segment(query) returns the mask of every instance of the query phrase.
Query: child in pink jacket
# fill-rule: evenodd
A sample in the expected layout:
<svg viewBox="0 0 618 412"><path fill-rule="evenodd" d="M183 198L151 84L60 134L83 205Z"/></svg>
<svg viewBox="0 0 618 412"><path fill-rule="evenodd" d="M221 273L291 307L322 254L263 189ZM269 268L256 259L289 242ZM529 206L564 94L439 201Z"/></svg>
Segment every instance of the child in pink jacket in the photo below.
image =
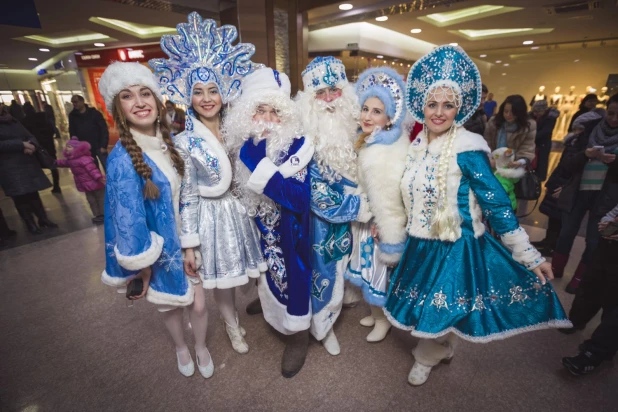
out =
<svg viewBox="0 0 618 412"><path fill-rule="evenodd" d="M105 178L97 167L91 155L90 143L84 141L80 141L74 136L67 143L63 152L65 159L60 159L56 162L58 167L66 167L70 168L73 174L77 190L85 193L94 216L92 219L93 223L103 223L104 217Z"/></svg>

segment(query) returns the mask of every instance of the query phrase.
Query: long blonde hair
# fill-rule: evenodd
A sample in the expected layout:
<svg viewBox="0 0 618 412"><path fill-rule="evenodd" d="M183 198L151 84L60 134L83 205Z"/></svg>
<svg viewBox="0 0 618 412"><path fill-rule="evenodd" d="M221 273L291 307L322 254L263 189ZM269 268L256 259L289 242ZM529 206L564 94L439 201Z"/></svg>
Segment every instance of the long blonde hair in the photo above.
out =
<svg viewBox="0 0 618 412"><path fill-rule="evenodd" d="M117 126L120 138L120 142L130 156L135 170L145 181L143 192L144 197L148 199L155 199L159 197L160 193L158 187L151 181L152 173L152 168L144 161L142 149L136 142L131 133L125 116L121 109L120 96L118 95L114 98L113 111L113 118ZM163 139L168 148L172 160L177 172L180 176L184 176L184 162L175 148L171 138L169 126L167 123L166 110L164 105L155 97L156 104L158 115L157 123Z"/></svg>

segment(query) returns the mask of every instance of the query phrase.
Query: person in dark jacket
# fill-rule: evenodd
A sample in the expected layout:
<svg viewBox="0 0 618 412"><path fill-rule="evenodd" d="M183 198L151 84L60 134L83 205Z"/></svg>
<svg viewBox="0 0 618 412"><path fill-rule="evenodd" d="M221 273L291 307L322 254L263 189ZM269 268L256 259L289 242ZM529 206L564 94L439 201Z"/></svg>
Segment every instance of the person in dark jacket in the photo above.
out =
<svg viewBox="0 0 618 412"><path fill-rule="evenodd" d="M109 138L109 134L107 126L102 114L97 110L86 105L83 97L75 94L71 99L74 109L69 115L69 132L71 136L77 136L80 141L86 141L90 143L92 156L95 161L99 160L105 171L106 165L107 153L107 149Z"/></svg>
<svg viewBox="0 0 618 412"><path fill-rule="evenodd" d="M488 119L485 114L484 105L488 92L487 88L483 83L482 88L481 102L477 110L471 117L463 126L466 130L483 136L484 134Z"/></svg>
<svg viewBox="0 0 618 412"><path fill-rule="evenodd" d="M13 199L16 209L26 224L28 229L32 233L41 233L39 227L57 227L57 225L48 219L38 191L52 187L34 154L38 143L32 134L20 123L9 114L8 108L0 103L0 184L5 194ZM38 218L38 226L35 221L33 215Z"/></svg>
<svg viewBox="0 0 618 412"><path fill-rule="evenodd" d="M573 277L567 288L567 292L574 293L579 285L600 238L597 228L601 215L600 203L611 181L608 177L615 175L617 166L616 155L618 151L618 93L608 100L607 112L603 119L589 122L585 124L586 130L582 137L582 150L565 160L564 167L572 173L569 182L563 187L558 200L559 207L563 210L562 229L552 259L552 264L555 277L562 277L573 243L585 214L589 212L588 223L586 233L586 247L584 253Z"/></svg>
<svg viewBox="0 0 618 412"><path fill-rule="evenodd" d="M54 159L56 159L56 150L54 142L54 131L53 127L49 122L44 112L36 112L32 104L27 101L24 105L24 110L25 116L23 122L23 124L39 143L49 154ZM53 181L53 186L52 193L61 193L59 182L59 175L58 170L52 168L51 173Z"/></svg>
<svg viewBox="0 0 618 412"><path fill-rule="evenodd" d="M11 103L9 110L10 115L16 120L20 122L21 123L25 115L24 114L23 108L16 100L12 100Z"/></svg>
<svg viewBox="0 0 618 412"><path fill-rule="evenodd" d="M49 103L45 102L43 104L43 110L47 119L47 120L52 126L54 130L55 136L58 140L61 137L60 132L56 125L55 113L52 106Z"/></svg>
<svg viewBox="0 0 618 412"><path fill-rule="evenodd" d="M537 158L535 173L540 181L546 181L549 163L549 158L552 146L552 136L555 125L560 113L557 109L548 107L548 103L544 99L534 103L530 114L531 118L535 120L537 125L535 141Z"/></svg>
<svg viewBox="0 0 618 412"><path fill-rule="evenodd" d="M579 110L572 116L568 131L571 131L574 123L577 118L582 115L596 108L599 100L596 94L587 94L582 100L579 106Z"/></svg>

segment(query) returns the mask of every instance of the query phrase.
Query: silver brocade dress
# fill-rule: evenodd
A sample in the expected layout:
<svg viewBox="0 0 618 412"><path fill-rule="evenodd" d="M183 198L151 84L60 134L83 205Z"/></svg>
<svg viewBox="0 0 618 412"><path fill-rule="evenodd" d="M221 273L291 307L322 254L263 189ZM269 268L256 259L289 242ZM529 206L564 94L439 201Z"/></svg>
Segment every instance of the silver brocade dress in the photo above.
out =
<svg viewBox="0 0 618 412"><path fill-rule="evenodd" d="M218 288L222 289L235 287L248 283L249 278L258 278L261 271L266 271L267 267L260 248L260 235L253 218L248 215L246 209L238 199L233 197L229 189L232 179L232 166L225 150L221 144L208 128L192 117L193 130L187 130L175 137L175 146L185 163L185 172L182 180L180 197L181 243L182 249L194 247L201 252L201 265L198 270L204 288L209 289Z"/></svg>

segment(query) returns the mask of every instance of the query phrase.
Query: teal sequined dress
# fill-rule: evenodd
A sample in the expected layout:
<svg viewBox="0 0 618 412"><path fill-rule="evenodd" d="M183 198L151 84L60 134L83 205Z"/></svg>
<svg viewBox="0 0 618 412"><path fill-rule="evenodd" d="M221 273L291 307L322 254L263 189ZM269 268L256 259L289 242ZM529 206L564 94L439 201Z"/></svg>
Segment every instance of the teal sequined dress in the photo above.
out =
<svg viewBox="0 0 618 412"><path fill-rule="evenodd" d="M412 335L424 338L436 338L450 332L470 341L483 342L501 339L531 330L567 327L571 325L552 286L540 284L535 274L527 269L537 267L544 260L528 241L528 237L513 214L508 196L492 172L482 138L460 129L457 133L448 175L448 194L451 206L457 208L462 219L460 237L454 242L441 241L430 234L429 225L437 198L437 172L441 146L445 137L440 137L427 146L422 132L410 146L406 169L401 186L408 216L407 229L409 236L401 262L392 275L384 311L395 327L411 331ZM481 214L486 217L509 250L485 231Z"/></svg>

